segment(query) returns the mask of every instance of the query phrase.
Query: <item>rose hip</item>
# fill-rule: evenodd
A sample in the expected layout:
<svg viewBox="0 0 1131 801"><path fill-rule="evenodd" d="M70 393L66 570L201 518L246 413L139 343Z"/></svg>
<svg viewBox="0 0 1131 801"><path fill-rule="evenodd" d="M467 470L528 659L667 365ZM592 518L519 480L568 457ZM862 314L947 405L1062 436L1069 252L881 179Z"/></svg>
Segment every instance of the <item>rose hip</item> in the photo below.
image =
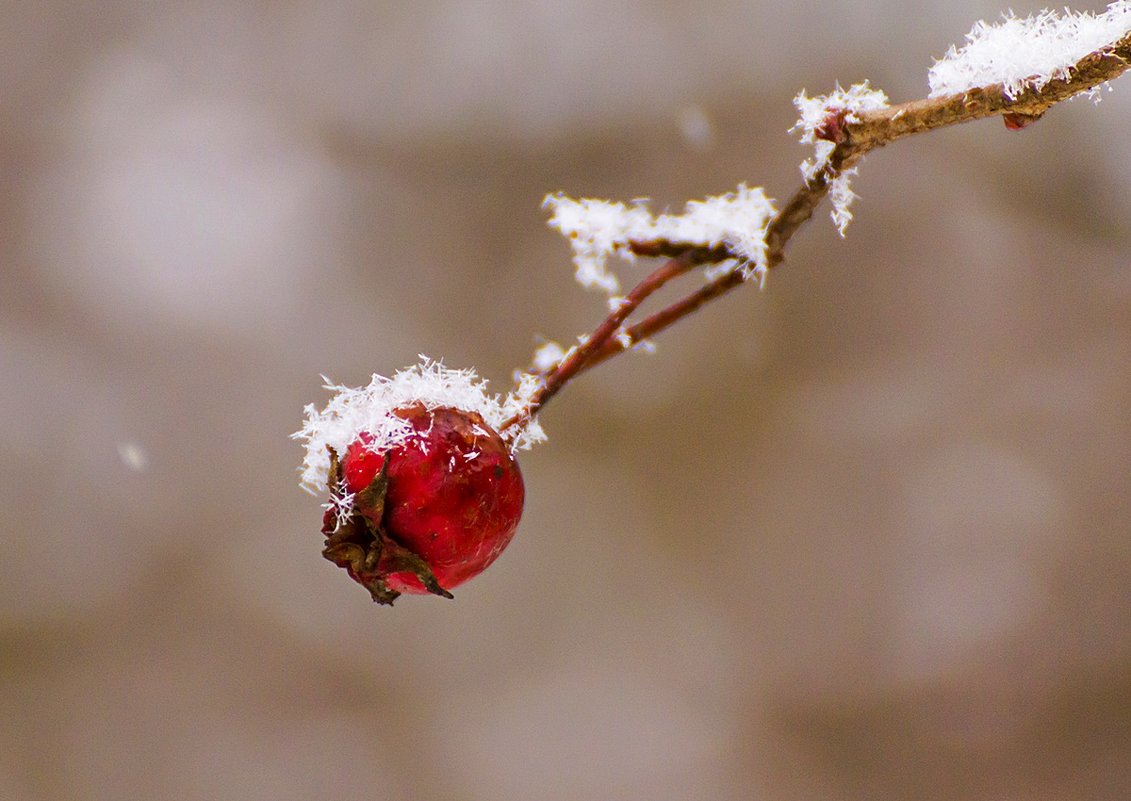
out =
<svg viewBox="0 0 1131 801"><path fill-rule="evenodd" d="M409 436L383 453L375 451L371 434L361 432L331 473L331 489L339 480L351 505L344 522L327 522L327 557L346 568L355 579L371 590L376 601L389 602L401 592L442 594L476 576L493 563L514 536L525 500L522 476L508 446L478 413L445 407L429 409L417 404L396 409L392 413L412 425Z"/></svg>

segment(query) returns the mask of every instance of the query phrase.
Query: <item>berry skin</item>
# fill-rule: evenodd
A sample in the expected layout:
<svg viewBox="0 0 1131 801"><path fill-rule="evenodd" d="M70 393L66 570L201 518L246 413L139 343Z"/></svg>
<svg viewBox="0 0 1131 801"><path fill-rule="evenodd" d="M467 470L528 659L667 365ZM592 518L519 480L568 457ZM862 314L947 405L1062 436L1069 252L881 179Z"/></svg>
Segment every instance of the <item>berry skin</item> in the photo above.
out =
<svg viewBox="0 0 1131 801"><path fill-rule="evenodd" d="M353 578L368 588L378 602L389 603L400 593L433 593L451 597L448 591L479 574L493 562L513 538L525 502L522 476L506 442L476 413L445 407L429 410L417 403L391 412L409 423L413 430L407 439L384 453L374 452L369 432L362 432L331 471L331 488L339 481L353 498L351 512L342 524L327 514L324 530L328 538L325 556L348 570Z"/></svg>

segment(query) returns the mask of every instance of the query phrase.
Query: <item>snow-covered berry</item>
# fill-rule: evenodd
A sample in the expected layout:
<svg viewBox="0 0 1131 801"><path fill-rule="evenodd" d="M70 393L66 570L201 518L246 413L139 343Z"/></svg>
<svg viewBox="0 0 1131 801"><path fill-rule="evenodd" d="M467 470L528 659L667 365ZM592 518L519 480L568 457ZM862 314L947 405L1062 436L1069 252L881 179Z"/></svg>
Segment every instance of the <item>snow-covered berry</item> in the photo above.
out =
<svg viewBox="0 0 1131 801"><path fill-rule="evenodd" d="M403 442L383 453L373 450L373 438L366 431L350 446L340 464L342 488L353 500L354 519L328 535L351 543L359 534L376 540L383 537L421 559L439 588L447 592L482 572L498 557L514 536L524 504L524 485L517 463L503 439L477 413L442 407L430 411L419 405L394 410L394 414L412 424L413 433ZM418 566L407 561L405 569L396 559L378 559L375 565L350 566L354 578L367 587L379 582L389 591L413 593L436 592Z"/></svg>
<svg viewBox="0 0 1131 801"><path fill-rule="evenodd" d="M392 379L376 376L366 388L331 387L338 392L323 411L307 406L305 426L295 437L308 440L303 483L310 489L330 492L321 530L326 539L323 555L368 589L376 602L390 603L402 593L431 593L451 598L450 590L476 576L494 562L516 533L524 502L524 484L513 451L543 437L535 422L509 432L509 441L497 430L521 408L532 382L522 381L515 393L504 398L488 395L484 384L470 371L454 371L426 359L422 364L396 374Z"/></svg>

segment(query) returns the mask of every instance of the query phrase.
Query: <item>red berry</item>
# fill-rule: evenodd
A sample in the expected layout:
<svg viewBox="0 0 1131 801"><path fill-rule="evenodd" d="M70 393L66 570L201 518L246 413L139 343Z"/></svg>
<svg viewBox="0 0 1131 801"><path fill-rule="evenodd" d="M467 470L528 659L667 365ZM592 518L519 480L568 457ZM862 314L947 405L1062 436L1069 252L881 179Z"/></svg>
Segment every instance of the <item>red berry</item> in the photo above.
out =
<svg viewBox="0 0 1131 801"><path fill-rule="evenodd" d="M515 534L524 503L524 487L519 469L509 447L478 413L443 407L430 410L419 404L397 409L392 413L410 423L413 430L407 439L383 453L372 451L373 436L363 431L341 459L340 476L347 492L354 495L353 512L365 519L379 542L386 537L386 549L420 557L443 590L450 590L484 571L499 555ZM420 569L405 570L403 562L371 558L365 567L352 563L344 566L381 601L372 585L376 583L382 591L417 593L436 592L426 587ZM381 483L382 467L387 484Z"/></svg>

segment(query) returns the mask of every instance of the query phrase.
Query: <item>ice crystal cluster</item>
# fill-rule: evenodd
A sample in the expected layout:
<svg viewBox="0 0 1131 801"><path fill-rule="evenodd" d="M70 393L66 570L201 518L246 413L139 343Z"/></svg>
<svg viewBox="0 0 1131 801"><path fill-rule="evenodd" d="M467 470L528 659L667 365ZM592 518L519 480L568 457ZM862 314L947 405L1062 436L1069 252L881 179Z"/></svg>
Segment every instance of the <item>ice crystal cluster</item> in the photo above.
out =
<svg viewBox="0 0 1131 801"><path fill-rule="evenodd" d="M574 199L559 193L545 198L544 206L552 212L548 223L572 241L577 282L588 288L599 288L613 295L620 287L617 276L607 270L607 259L614 254L629 261L634 258L629 243L663 241L678 245L709 248L725 245L737 258L729 263L729 267L741 269L747 277L762 276L766 272L765 229L776 210L761 188L741 185L734 192L687 203L683 213L653 215L642 201L630 204L594 199Z"/></svg>
<svg viewBox="0 0 1131 801"><path fill-rule="evenodd" d="M305 407L303 428L292 436L307 443L301 476L302 486L313 492L324 491L330 466L328 445L341 455L365 431L372 437L371 451L384 452L405 441L414 432L411 423L391 413L398 408L419 404L430 410L441 407L450 407L479 414L497 432L506 420L526 407L528 399L542 380L535 375L522 375L514 392L504 396L489 394L486 383L471 369L455 370L422 356L420 364L398 371L391 378L375 374L366 387L352 388L327 382L325 388L335 393L324 409L319 410L312 404ZM532 420L515 433L510 443L512 450L526 449L546 438L541 426Z"/></svg>
<svg viewBox="0 0 1131 801"><path fill-rule="evenodd" d="M1013 98L1029 87L1038 90L1051 81L1068 77L1071 67L1084 57L1116 42L1131 32L1131 1L1121 0L1108 6L1104 13L1044 11L1021 19L1009 11L996 25L979 21L966 36L966 44L959 48L952 46L945 56L934 64L929 73L930 97L938 97L965 92L976 87L1003 84L1006 95Z"/></svg>
<svg viewBox="0 0 1131 801"><path fill-rule="evenodd" d="M844 89L839 86L830 94L811 97L803 90L795 97L794 102L800 116L792 130L800 130L802 144L813 144L815 151L814 158L803 161L800 168L806 181L812 181L825 167L835 148L835 143L822 137L819 132L831 115L843 114L844 123L860 122L859 113L888 107L888 98L884 92L870 87L868 81ZM851 190L850 181L857 171L855 167L840 172L829 181L829 195L832 206L831 217L842 237L852 217L849 207L856 194Z"/></svg>

